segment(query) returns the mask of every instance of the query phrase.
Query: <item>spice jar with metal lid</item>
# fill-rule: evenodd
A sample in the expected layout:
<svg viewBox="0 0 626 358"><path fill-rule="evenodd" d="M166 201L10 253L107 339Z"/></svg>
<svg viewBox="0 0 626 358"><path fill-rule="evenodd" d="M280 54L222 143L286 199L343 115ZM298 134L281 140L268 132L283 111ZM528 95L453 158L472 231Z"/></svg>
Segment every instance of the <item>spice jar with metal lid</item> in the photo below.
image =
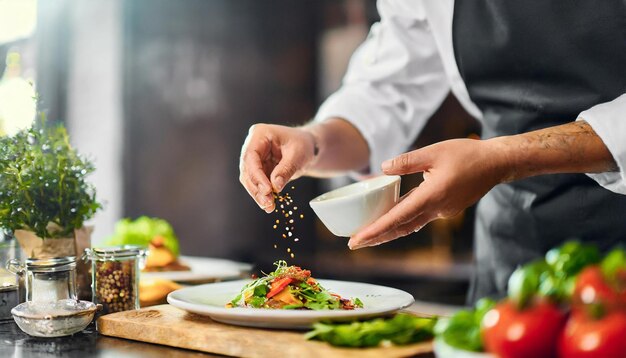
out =
<svg viewBox="0 0 626 358"><path fill-rule="evenodd" d="M11 309L20 303L20 294L18 278L16 274L5 269L5 264L16 257L18 252L16 249L15 240L8 240L4 238L2 233L0 230L0 321L10 319L12 320Z"/></svg>
<svg viewBox="0 0 626 358"><path fill-rule="evenodd" d="M24 277L26 292L26 300L37 302L54 302L64 299L76 299L76 256L67 256L65 257L46 258L44 259L30 258L26 259L24 265L15 259L9 261L7 265L7 269L12 272Z"/></svg>
<svg viewBox="0 0 626 358"><path fill-rule="evenodd" d="M94 303L101 304L103 308L103 314L128 310L139 309L139 294L138 290L139 272L144 263L146 255L146 250L139 246L125 245L113 247L85 249L85 257L91 260L92 264L92 285L93 299Z"/></svg>

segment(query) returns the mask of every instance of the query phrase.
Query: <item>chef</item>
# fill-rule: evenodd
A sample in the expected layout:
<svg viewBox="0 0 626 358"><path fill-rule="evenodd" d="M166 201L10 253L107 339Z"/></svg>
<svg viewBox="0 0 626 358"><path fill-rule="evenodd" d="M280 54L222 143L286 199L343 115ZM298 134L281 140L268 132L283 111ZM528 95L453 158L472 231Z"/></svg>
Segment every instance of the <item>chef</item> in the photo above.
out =
<svg viewBox="0 0 626 358"><path fill-rule="evenodd" d="M388 0L377 3L381 21L372 27L368 38L353 55L341 88L324 102L312 123L296 128L264 124L253 125L243 146L240 164L240 180L259 206L268 213L274 210L272 191L281 191L288 182L302 175L327 176L348 172L398 174L423 172L424 182L402 197L402 201L385 215L350 238L348 247L355 249L382 244L417 231L431 221L452 216L478 201L475 235L476 270L469 297L470 302L484 296L503 296L508 278L516 266L542 256L549 249L572 237L597 244L602 250L626 241L626 38L626 4L623 0L591 1L514 1L500 0L452 1ZM430 117L450 92L482 125L482 140L453 139L405 153Z"/></svg>

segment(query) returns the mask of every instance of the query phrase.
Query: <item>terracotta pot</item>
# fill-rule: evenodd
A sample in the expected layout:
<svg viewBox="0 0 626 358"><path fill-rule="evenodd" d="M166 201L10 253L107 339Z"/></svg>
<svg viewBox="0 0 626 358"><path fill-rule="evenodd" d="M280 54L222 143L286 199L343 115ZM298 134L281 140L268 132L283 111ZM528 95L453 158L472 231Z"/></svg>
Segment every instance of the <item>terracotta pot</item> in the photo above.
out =
<svg viewBox="0 0 626 358"><path fill-rule="evenodd" d="M74 237L62 238L44 239L39 237L33 232L25 230L16 230L14 234L21 248L23 258L47 258L67 256L77 256L77 294L79 299L84 300L91 300L91 277L90 270L91 266L87 263L80 259L81 258L85 248L91 247L91 234L93 231L93 226L84 226L74 231Z"/></svg>

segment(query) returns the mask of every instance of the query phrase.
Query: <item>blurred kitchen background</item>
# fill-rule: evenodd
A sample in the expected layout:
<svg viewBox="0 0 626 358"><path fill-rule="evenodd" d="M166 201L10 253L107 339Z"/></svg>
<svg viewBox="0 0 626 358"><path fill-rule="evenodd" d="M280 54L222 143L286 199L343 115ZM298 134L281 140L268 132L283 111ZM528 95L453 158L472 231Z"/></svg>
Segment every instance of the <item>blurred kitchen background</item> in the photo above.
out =
<svg viewBox="0 0 626 358"><path fill-rule="evenodd" d="M295 230L301 241L285 245L280 233L272 228L275 218L260 211L238 181L239 152L250 125L260 122L299 125L313 117L319 104L339 86L351 52L366 38L370 25L379 19L374 0L118 0L96 1L74 0L0 0L0 132L10 133L30 122L35 112L31 97L39 93L39 109L47 112L49 119L66 122L74 144L95 161L97 170L92 179L105 206L93 221L95 246L112 233L114 223L122 217L155 216L169 220L179 237L183 255L219 257L250 262L267 272L276 259L285 258L292 263L311 268L316 276L379 283L405 289L419 299L462 304L472 270L473 208L450 220L435 221L416 234L379 247L350 252L345 238L336 238L317 220L307 204L310 199L334 187L349 183L349 177L326 180L302 178L287 187L304 218L296 222ZM480 129L450 96L418 139L416 147L452 137L476 136ZM403 178L403 193L419 183L421 175ZM295 259L288 258L287 247L294 251Z"/></svg>

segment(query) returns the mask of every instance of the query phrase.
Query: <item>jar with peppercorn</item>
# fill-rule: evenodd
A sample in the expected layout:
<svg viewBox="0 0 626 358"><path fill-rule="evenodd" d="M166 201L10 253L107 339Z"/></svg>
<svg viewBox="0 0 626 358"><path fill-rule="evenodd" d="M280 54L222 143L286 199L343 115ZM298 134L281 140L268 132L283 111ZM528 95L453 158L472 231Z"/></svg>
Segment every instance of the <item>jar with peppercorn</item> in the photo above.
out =
<svg viewBox="0 0 626 358"><path fill-rule="evenodd" d="M102 305L104 314L129 310L139 309L139 294L138 290L139 272L145 261L146 253L145 249L139 246L125 245L113 247L85 249L85 258L90 259L92 263L92 282L93 302Z"/></svg>

